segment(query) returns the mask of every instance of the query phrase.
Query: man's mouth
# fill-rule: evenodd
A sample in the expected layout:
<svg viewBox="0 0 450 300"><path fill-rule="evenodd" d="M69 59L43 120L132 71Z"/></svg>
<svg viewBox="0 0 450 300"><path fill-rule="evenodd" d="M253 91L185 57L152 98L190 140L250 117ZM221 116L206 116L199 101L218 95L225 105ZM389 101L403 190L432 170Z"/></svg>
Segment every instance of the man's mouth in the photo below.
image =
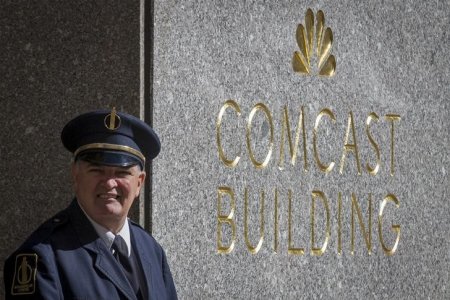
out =
<svg viewBox="0 0 450 300"><path fill-rule="evenodd" d="M113 193L101 193L96 195L98 196L97 197L101 199L107 200L110 199L114 199L119 200L121 196L117 194Z"/></svg>

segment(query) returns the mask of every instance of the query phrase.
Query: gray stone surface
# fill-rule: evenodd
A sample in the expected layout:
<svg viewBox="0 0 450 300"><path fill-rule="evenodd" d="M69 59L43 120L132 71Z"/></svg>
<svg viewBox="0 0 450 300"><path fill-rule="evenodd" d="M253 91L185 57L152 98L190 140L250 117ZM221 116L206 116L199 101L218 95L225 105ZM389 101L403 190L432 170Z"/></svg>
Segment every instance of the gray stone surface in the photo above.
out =
<svg viewBox="0 0 450 300"><path fill-rule="evenodd" d="M60 141L60 131L65 123L77 114L94 109L105 108L116 105L118 110L128 112L139 116L139 1L1 1L0 6L0 113L2 128L0 135L0 184L2 195L0 199L1 208L0 217L0 299L4 293L3 278L3 263L6 255L13 251L38 225L69 203L73 197L69 175L71 156L63 147Z"/></svg>
<svg viewBox="0 0 450 300"><path fill-rule="evenodd" d="M450 267L448 179L449 93L449 1L275 1L155 1L154 125L162 137L162 155L154 162L153 233L166 249L181 299L308 299L312 298L337 299L450 299L449 273ZM334 41L331 53L336 57L337 68L335 77L301 76L293 72L291 64L293 52L298 50L295 34L298 23L305 24L304 15L309 6L316 13L320 8L325 13L325 25L332 29ZM260 101L270 109L274 124L274 152L267 168L258 171L251 163L246 146L246 124L252 107ZM282 108L288 106L292 133L296 127L300 107L305 106L308 172L304 173L301 146L296 166L289 165L286 158L284 171L278 168L282 119ZM217 254L217 191L220 186L232 187L236 195L236 247L230 254ZM320 189L326 196L330 206L331 237L324 256L311 255L311 227L310 222L311 192ZM252 245L258 241L258 191L265 190L265 233L261 250L253 255L247 249L244 234L244 187L249 187L250 216L249 234ZM372 196L372 254L368 255L363 236L356 222L355 251L351 254L351 193L356 195L366 228L368 224L368 196ZM235 168L228 168L219 159L216 137L216 118L227 99L234 99L241 108L241 117L227 109L222 130L223 144L229 159L239 152L242 158ZM399 247L393 256L385 256L378 235L378 215L382 199L390 192L400 201L399 209L388 203L384 216L383 233L388 247L393 245L395 234L390 229L391 224L401 224ZM349 154L342 175L339 170L349 111L353 113L362 171L358 176L355 155ZM336 166L327 176L318 169L313 153L313 126L319 111L328 107L337 118L334 125L325 117L320 126L318 143L322 162L336 161ZM269 127L259 111L252 132L252 145L259 161L267 154ZM379 122L370 126L381 153L380 171L375 177L367 173L366 164L375 165L375 153L366 134L365 123L370 111L379 115ZM293 244L306 250L302 256L288 254L288 189L293 193ZM390 177L390 123L384 119L386 114L399 114L402 120L395 122L395 173ZM324 208L318 203L316 218L316 244L320 246L324 239ZM274 253L274 188L278 190L279 229L278 252ZM342 194L342 255L338 254L338 192ZM223 244L230 242L231 229L225 225ZM224 199L223 214L230 211L229 202Z"/></svg>

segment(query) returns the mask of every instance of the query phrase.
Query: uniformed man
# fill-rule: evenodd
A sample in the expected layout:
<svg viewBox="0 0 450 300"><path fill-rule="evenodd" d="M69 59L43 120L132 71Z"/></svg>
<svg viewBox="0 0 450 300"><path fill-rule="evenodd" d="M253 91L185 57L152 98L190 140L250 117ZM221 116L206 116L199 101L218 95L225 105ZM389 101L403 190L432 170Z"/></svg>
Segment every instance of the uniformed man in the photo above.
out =
<svg viewBox="0 0 450 300"><path fill-rule="evenodd" d="M145 161L155 158L160 150L160 141L153 129L141 120L124 113L113 111L96 111L83 114L70 121L63 129L61 136L64 146L73 153L72 174L75 198L69 206L39 227L6 261L4 269L6 299L24 298L36 299L176 299L177 295L171 273L163 249L151 236L138 225L127 218L130 207L140 191L146 175L144 169Z"/></svg>

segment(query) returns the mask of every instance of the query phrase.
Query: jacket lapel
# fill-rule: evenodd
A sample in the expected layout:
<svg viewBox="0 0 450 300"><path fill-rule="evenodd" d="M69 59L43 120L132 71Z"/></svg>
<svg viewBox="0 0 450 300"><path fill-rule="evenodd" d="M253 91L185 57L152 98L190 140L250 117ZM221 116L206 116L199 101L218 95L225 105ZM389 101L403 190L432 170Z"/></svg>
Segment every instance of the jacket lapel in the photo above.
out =
<svg viewBox="0 0 450 300"><path fill-rule="evenodd" d="M95 266L97 270L110 280L118 289L130 299L135 300L137 299L130 284L125 275L112 255L105 247L103 241L99 240L98 239L97 244L103 243L97 246L100 251L97 254L95 262ZM89 246L85 248L90 248Z"/></svg>
<svg viewBox="0 0 450 300"><path fill-rule="evenodd" d="M98 272L102 274L112 282L128 299L133 300L137 299L130 284L125 275L105 244L97 234L95 230L79 206L75 199L68 208L71 220L81 244L81 246L93 253L93 257L95 261L95 267Z"/></svg>
<svg viewBox="0 0 450 300"><path fill-rule="evenodd" d="M154 299L156 298L151 296L154 290L152 282L152 278L151 273L152 268L150 260L148 257L148 249L144 249L146 248L141 246L146 244L141 240L141 236L139 232L135 230L134 226L130 226L130 230L132 242L135 252L138 257L137 258L141 263L143 274L145 278L146 288L147 288L146 292L150 299ZM139 247L135 245L142 245Z"/></svg>

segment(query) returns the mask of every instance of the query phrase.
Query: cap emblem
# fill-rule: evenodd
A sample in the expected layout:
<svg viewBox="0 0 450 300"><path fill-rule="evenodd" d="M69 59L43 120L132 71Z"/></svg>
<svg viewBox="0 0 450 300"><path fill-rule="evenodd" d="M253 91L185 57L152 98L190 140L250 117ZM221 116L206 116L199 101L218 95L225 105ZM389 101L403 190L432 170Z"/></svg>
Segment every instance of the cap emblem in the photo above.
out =
<svg viewBox="0 0 450 300"><path fill-rule="evenodd" d="M117 115L115 107L114 106L110 114L107 115L104 120L105 127L110 130L116 130L120 127L121 123L121 120L119 116Z"/></svg>

